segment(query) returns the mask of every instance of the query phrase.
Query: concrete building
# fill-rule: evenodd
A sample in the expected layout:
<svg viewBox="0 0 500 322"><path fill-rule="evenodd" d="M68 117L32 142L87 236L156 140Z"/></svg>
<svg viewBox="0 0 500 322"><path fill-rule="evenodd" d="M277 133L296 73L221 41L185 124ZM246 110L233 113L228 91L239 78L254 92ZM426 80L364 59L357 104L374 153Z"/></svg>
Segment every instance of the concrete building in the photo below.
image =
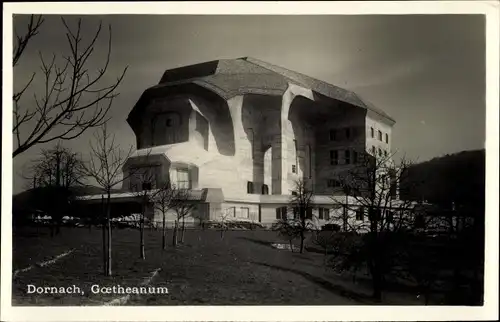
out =
<svg viewBox="0 0 500 322"><path fill-rule="evenodd" d="M216 221L222 214L232 218L270 224L280 217L282 207L287 204L298 179L305 179L311 183L315 196L315 213L318 220L325 220L332 204L330 197L335 194L343 198L335 176L358 163L360 154L367 152L378 155L387 155L391 152L393 119L384 112L352 92L293 71L251 58L218 60L165 71L158 84L145 90L128 116L127 120L136 137L137 150L124 167L124 174L139 168L154 169L153 189L168 177L177 187L190 188L194 199L198 204L196 217ZM132 176L123 183L123 191L131 191L140 183ZM172 213L167 220L174 218Z"/></svg>

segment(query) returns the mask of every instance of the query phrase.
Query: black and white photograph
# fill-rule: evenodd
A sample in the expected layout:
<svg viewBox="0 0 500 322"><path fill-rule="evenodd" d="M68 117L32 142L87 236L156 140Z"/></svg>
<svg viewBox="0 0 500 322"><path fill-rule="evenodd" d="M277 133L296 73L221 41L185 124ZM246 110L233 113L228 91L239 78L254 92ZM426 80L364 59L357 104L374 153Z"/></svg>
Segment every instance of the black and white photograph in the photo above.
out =
<svg viewBox="0 0 500 322"><path fill-rule="evenodd" d="M148 10L148 4L109 4L117 13L98 5L89 13L87 5L64 3L46 8L39 4L10 5L4 35L4 66L4 84L2 174L2 305L16 312L30 309L140 307L205 309L243 306L251 312L262 306L283 307L279 320L337 320L336 307L350 308L352 312L386 307L407 308L406 320L426 308L485 310L478 317L498 318L498 39L490 39L487 31L498 26L498 2L477 2L468 13L458 2L440 3L451 12L380 12L392 3L379 2L378 13L342 11L350 2L331 4L331 11L307 12L308 3L289 3L290 8L306 7L304 13L279 13L280 4L253 3L260 13L239 11L237 3L217 4L235 11L187 12L185 4L178 15L173 8ZM287 312L284 308L327 308L321 319ZM76 316L59 316L59 319L92 319L81 310ZM419 10L413 1L406 1L407 6ZM457 316L442 312L441 319Z"/></svg>

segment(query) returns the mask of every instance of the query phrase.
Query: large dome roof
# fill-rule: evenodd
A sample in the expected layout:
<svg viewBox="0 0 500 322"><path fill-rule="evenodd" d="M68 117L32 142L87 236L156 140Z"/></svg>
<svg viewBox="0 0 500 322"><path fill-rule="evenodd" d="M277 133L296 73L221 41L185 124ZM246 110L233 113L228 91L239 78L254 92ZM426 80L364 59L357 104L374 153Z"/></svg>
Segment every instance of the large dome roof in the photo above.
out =
<svg viewBox="0 0 500 322"><path fill-rule="evenodd" d="M166 70L163 75L158 85L148 88L143 94L131 113L142 107L149 99L168 93L172 90L191 85L205 89L227 100L235 96L245 94L282 95L292 83L310 89L314 92L330 98L372 111L394 122L392 118L383 111L360 97L356 93L294 71L289 70L272 64L248 57L243 58L218 60Z"/></svg>

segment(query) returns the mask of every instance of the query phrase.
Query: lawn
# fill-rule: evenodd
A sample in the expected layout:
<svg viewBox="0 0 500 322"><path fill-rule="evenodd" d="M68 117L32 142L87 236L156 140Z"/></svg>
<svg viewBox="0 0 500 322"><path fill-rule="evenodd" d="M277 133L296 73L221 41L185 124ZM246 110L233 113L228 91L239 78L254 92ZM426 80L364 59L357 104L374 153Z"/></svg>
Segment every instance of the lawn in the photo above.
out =
<svg viewBox="0 0 500 322"><path fill-rule="evenodd" d="M139 259L139 231L130 229L113 229L113 277L103 276L101 229L61 228L61 234L51 238L47 228L31 228L16 232L14 238L13 271L18 271L13 280L13 305L103 305L124 297L124 294L94 294L90 291L91 285L111 286L115 285L136 287L145 282L154 287L163 286L168 287L168 294L149 294L131 295L125 305L340 305L373 304L369 296L371 291L368 278L358 278L355 284L352 279L334 274L323 266L323 255L311 252L299 253L273 248L270 244L282 242L275 232L261 230L247 231L227 231L221 240L219 232L214 230L187 230L184 243L174 248L170 244L165 252L161 250L161 231L146 231L146 260ZM74 284L84 290L85 294L26 294L28 284L43 286L67 287ZM384 304L423 304L416 294L392 292L385 294ZM52 263L42 266L36 264L52 259L56 256L72 251ZM19 271L27 267L32 267L25 271Z"/></svg>

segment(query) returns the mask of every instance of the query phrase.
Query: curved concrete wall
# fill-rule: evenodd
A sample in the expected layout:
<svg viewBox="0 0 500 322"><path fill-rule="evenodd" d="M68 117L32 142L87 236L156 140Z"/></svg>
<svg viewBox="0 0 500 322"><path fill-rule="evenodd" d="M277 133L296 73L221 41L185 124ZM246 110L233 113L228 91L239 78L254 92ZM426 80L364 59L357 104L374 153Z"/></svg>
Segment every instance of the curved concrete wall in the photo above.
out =
<svg viewBox="0 0 500 322"><path fill-rule="evenodd" d="M236 96L227 101L193 95L179 94L154 101L145 111L142 122L145 130L137 134L141 143L137 155L144 154L147 149L151 155L162 155L173 164L187 164L191 172L193 187L206 188L221 188L226 200L258 200L263 185L267 185L269 194L288 195L294 190L297 179L303 178L312 181L316 194L332 194L326 182L350 166L341 161L336 166L330 165L330 150L339 150L339 159L343 160L344 150L363 152L372 143L368 137L370 125L383 129L384 142L376 142L389 150L392 139L389 134L391 126L367 115L366 110L337 101L318 98L311 90L291 84L283 96L252 95ZM348 140L331 141L329 135L331 128L340 131L349 128L356 133ZM177 129L179 133L170 144L168 128ZM249 194L247 190L247 182L253 182L253 193ZM385 133L389 135L389 144L385 143Z"/></svg>

